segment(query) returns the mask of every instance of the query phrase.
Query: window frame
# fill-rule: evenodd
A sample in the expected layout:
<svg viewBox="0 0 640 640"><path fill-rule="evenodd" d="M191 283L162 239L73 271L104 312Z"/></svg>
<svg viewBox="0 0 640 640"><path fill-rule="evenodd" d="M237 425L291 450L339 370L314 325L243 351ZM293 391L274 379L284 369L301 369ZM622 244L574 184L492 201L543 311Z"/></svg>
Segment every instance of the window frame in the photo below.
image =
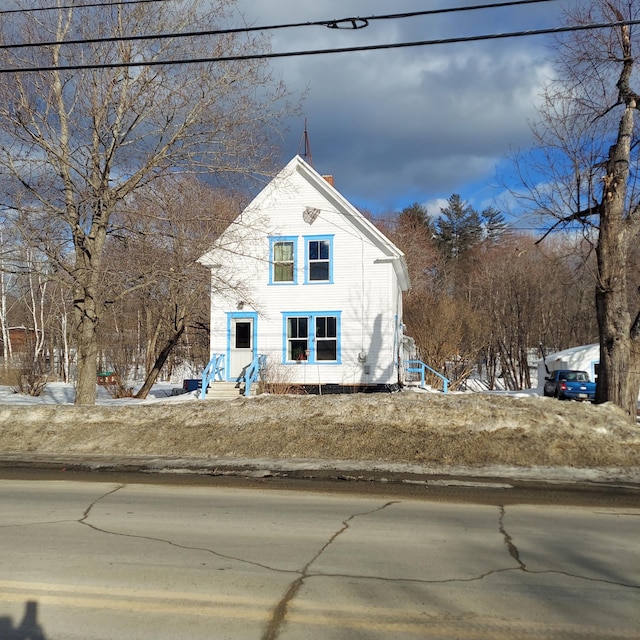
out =
<svg viewBox="0 0 640 640"><path fill-rule="evenodd" d="M285 319L285 332L284 355L287 362L307 362L308 358L307 354L310 353L309 342L310 344L310 318L305 315L288 315ZM294 357L294 343L303 343L307 344L304 350L304 357L299 354ZM290 329L294 327L291 323L295 319L296 336L290 334ZM301 335L301 329L304 329L304 335ZM301 349L301 347L296 345L295 349ZM305 327L301 327L303 319ZM291 350L291 357L288 356Z"/></svg>
<svg viewBox="0 0 640 640"><path fill-rule="evenodd" d="M338 359L338 320L336 316L330 315L318 315L314 317L314 344L315 358L316 362L336 362ZM321 352L319 344L327 345L335 343L335 358L327 359L318 357ZM324 320L324 326L320 332L319 328L319 320ZM330 335L332 333L335 335Z"/></svg>
<svg viewBox="0 0 640 640"><path fill-rule="evenodd" d="M334 258L334 235L313 235L311 236L303 236L305 252L305 261L304 270L305 284L333 284ZM324 258L311 260L310 255L310 244L313 242L324 242L328 243L329 255L326 261L328 265L328 278L324 280L311 279L311 266L315 263L325 262Z"/></svg>
<svg viewBox="0 0 640 640"><path fill-rule="evenodd" d="M294 285L298 284L298 271L297 267L298 245L298 236L273 236L269 238L269 285L281 286ZM276 264L285 264L285 261L275 261L275 255L276 245L282 243L290 243L293 245L292 276L292 280L275 280Z"/></svg>
<svg viewBox="0 0 640 640"><path fill-rule="evenodd" d="M307 364L323 364L332 365L341 364L341 311L322 311L306 312L288 311L282 312L283 320L283 331L282 364L294 364L298 363ZM289 347L290 341L301 339L297 336L293 337L289 336L289 320L295 318L305 318L307 321L307 343L308 357L304 359L297 359L289 358ZM317 320L321 318L332 318L335 322L335 337L317 337ZM335 341L336 360L324 360L318 359L318 351L317 346L318 340L326 342Z"/></svg>

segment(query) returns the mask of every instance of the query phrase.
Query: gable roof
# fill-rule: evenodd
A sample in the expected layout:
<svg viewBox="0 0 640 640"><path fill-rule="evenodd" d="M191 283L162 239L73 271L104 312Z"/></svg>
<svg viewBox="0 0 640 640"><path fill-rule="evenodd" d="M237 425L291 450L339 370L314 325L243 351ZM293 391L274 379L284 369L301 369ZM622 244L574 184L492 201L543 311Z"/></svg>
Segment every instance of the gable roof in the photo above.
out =
<svg viewBox="0 0 640 640"><path fill-rule="evenodd" d="M293 175L298 174L313 188L334 206L335 212L346 220L361 234L380 250L384 257L379 261L390 262L393 266L401 290L406 291L410 288L410 284L405 254L366 218L326 179L316 171L297 154L269 183L252 201L238 217L242 217L246 212L260 210L263 204L276 197L276 193ZM199 259L206 264L206 255Z"/></svg>

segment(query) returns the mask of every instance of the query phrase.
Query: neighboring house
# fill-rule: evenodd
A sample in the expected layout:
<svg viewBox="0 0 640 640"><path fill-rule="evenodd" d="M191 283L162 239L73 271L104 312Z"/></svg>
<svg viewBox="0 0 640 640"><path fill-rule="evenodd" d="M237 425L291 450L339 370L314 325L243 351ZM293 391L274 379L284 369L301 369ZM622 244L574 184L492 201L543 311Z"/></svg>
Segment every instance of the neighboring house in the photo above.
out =
<svg viewBox="0 0 640 640"><path fill-rule="evenodd" d="M238 217L199 261L212 271L210 342L211 366L217 380L231 382L242 379L249 369L255 370L259 357L264 375L278 381L325 391L369 389L395 389L403 382L404 340L402 314L402 293L410 287L404 254L333 187L331 178L321 176L299 156L294 157Z"/></svg>
<svg viewBox="0 0 640 640"><path fill-rule="evenodd" d="M30 349L33 355L33 346L35 343L37 335L35 330L23 326L18 327L9 327L7 330L9 339L7 346L8 351L10 346L10 351L15 355L23 356L28 353ZM4 340L0 333L0 358L4 351Z"/></svg>
<svg viewBox="0 0 640 640"><path fill-rule="evenodd" d="M547 355L545 359L538 362L538 390L542 396L546 374L545 363L549 372L564 369L569 369L585 371L589 374L591 380L597 382L598 371L600 356L600 346L598 342L593 344L582 345ZM638 400L640 404L640 393Z"/></svg>

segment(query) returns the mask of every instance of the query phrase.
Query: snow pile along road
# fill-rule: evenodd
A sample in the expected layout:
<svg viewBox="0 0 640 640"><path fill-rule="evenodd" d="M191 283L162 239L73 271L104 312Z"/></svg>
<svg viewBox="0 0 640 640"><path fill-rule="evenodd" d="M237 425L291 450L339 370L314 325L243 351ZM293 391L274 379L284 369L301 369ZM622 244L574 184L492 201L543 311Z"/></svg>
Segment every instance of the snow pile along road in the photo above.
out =
<svg viewBox="0 0 640 640"><path fill-rule="evenodd" d="M407 392L392 394L368 394L324 396L268 396L220 402L215 400L79 407L68 405L0 404L0 453L50 453L195 457L363 460L427 465L476 466L489 465L640 469L640 428L629 424L620 410L610 404L597 406L537 397L514 398L488 394L443 395Z"/></svg>

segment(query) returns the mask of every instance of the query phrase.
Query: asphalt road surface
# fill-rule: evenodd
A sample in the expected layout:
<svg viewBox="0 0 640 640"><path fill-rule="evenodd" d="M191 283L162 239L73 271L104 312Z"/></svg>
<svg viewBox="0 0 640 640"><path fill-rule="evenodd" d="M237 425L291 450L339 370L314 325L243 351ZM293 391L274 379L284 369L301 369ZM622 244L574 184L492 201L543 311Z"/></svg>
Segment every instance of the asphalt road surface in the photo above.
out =
<svg viewBox="0 0 640 640"><path fill-rule="evenodd" d="M322 491L269 490L269 486L236 487L142 484L115 475L110 481L0 479L0 640L52 640L301 639L408 639L413 638L479 640L640 639L640 506L633 499L580 501L564 504L529 504L513 499L506 489L494 488L495 499L469 500L424 499L378 488L367 495Z"/></svg>

